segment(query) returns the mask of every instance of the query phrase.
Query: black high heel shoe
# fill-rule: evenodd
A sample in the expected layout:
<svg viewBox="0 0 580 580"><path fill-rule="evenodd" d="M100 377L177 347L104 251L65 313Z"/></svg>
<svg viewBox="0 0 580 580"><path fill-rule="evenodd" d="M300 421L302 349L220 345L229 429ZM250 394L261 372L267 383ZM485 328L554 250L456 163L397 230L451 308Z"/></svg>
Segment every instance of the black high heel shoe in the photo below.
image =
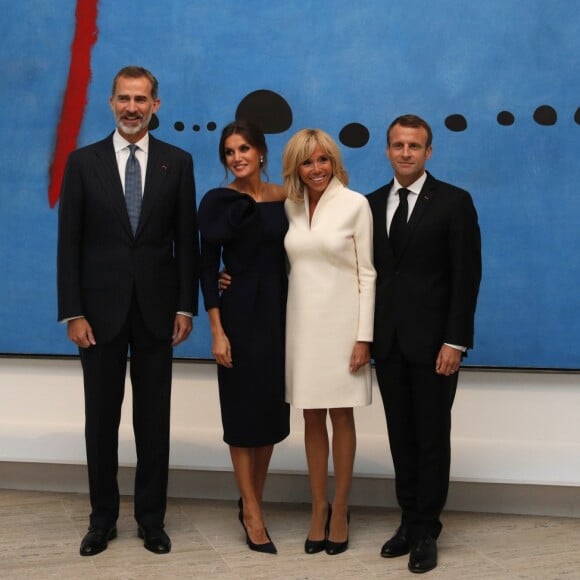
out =
<svg viewBox="0 0 580 580"><path fill-rule="evenodd" d="M245 524L243 518L243 507L242 498L240 498L238 504L240 509L239 511L238 518L244 530L246 537L246 541L249 548L254 551L262 553L273 554L273 555L277 554L277 550L269 535L267 529L264 530L269 541L265 543L261 544L254 543L250 538Z"/></svg>
<svg viewBox="0 0 580 580"><path fill-rule="evenodd" d="M329 504L327 518L325 526L325 535L324 539L320 540L312 540L307 538L305 542L304 549L305 553L310 554L315 554L324 551L326 547L328 537L331 514L331 504Z"/></svg>
<svg viewBox="0 0 580 580"><path fill-rule="evenodd" d="M337 555L344 552L348 549L349 540L347 531L347 537L346 541L342 542L334 542L327 539L326 544L325 550L327 555ZM350 523L350 510L347 510L347 525L351 524Z"/></svg>

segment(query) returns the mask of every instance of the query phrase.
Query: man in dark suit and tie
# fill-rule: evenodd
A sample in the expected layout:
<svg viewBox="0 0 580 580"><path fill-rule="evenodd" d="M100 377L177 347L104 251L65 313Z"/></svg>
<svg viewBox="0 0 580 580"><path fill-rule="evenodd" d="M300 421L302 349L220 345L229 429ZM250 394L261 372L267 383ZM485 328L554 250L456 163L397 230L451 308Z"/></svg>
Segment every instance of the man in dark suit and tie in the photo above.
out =
<svg viewBox="0 0 580 580"><path fill-rule="evenodd" d="M442 527L440 515L446 501L449 483L451 412L461 359L473 343L475 310L481 275L481 244L476 210L468 192L438 180L425 171L425 164L431 155L432 131L424 120L414 115L404 115L394 120L387 132L387 154L394 171L394 180L368 196L374 223L374 261L377 274L373 356L387 421L390 446L395 469L397 499L402 511L401 523L395 535L382 546L382 557L394 557L409 554L409 571L422 573L437 566L437 539Z"/></svg>
<svg viewBox="0 0 580 580"><path fill-rule="evenodd" d="M89 556L102 552L117 534L116 523L119 514L118 463L118 434L129 350L133 405L133 423L137 455L134 501L134 513L145 548L156 553L168 553L172 546L164 528L168 480L170 405L173 347L188 338L197 309L198 240L192 155L153 137L148 131L150 120L160 105L157 79L144 68L132 66L123 68L114 79L110 105L116 121L116 131L103 140L72 152L68 160L60 196L58 248L58 319L67 323L69 338L78 346L83 370L85 399L85 431L91 510L89 530L81 542L80 555Z"/></svg>

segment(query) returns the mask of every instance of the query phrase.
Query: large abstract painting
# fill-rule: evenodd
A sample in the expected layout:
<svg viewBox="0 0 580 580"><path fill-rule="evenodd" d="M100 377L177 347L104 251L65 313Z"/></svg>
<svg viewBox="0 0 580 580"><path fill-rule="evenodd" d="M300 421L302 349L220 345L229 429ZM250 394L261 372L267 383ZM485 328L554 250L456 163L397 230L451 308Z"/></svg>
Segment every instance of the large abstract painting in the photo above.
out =
<svg viewBox="0 0 580 580"><path fill-rule="evenodd" d="M69 150L102 138L115 128L108 103L113 75L128 63L150 68L159 79L161 106L152 128L157 136L190 151L194 156L198 197L225 179L217 154L220 129L237 116L251 116L266 129L270 153L269 178L280 182L280 155L291 133L304 127L322 127L340 143L352 188L367 194L392 177L385 153L385 129L395 116L413 111L430 121L435 135L429 168L435 176L471 191L478 210L482 232L484 272L476 321L476 343L466 363L486 367L580 369L580 190L580 2L573 0L489 0L482 2L459 0L368 0L361 2L342 0L287 2L260 0L209 2L198 0L175 0L170 2L97 0L3 0L0 27L0 153L0 354L67 355L76 353L56 319L55 250L60 179ZM210 340L206 315L201 311L190 339L175 352L177 357L210 358Z"/></svg>

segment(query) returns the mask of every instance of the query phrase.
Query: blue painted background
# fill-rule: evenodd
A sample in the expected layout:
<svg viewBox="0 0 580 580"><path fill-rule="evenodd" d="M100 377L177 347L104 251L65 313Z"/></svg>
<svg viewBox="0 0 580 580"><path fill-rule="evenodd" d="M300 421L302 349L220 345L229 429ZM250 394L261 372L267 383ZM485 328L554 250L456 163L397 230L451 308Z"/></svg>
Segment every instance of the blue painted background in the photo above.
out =
<svg viewBox="0 0 580 580"><path fill-rule="evenodd" d="M199 196L224 179L217 152L220 129L233 118L240 100L257 89L268 89L282 96L292 108L293 124L287 131L269 136L271 180L280 181L280 154L290 134L306 126L322 127L338 140L341 129L354 121L367 127L371 136L364 147L341 146L354 189L369 193L392 177L385 155L385 128L395 115L415 111L431 123L435 132L434 153L428 167L435 176L469 189L478 208L483 238L484 272L476 323L476 344L467 364L500 367L580 369L580 128L574 117L580 104L580 2L571 0L403 1L304 0L300 3L257 0L213 2L186 0L168 2L103 0L99 4L99 36L92 54L92 81L79 146L100 139L114 128L108 102L112 77L125 64L140 64L154 71L160 82L161 105L157 136L193 152ZM0 353L75 354L56 318L55 258L57 211L47 204L48 174L68 72L76 2L70 0L1 0L0 48ZM209 327L203 311L188 342L176 352L179 357L210 357ZM535 109L548 104L558 114L556 123L544 126L533 119ZM468 123L464 131L452 131L445 126L447 116L461 114ZM510 127L498 124L497 114L508 110L516 119Z"/></svg>

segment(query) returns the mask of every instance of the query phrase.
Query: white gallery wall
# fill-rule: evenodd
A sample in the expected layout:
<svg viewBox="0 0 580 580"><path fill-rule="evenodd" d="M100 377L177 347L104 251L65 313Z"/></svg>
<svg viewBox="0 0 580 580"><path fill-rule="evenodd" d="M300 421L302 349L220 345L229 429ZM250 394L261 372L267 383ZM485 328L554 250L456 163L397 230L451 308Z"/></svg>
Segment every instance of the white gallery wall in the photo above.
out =
<svg viewBox="0 0 580 580"><path fill-rule="evenodd" d="M568 497L580 489L580 374L569 373L485 371L466 369L461 372L453 413L451 480L455 484L479 484L488 484L487 490L498 489L497 484L533 486L544 491L551 488L565 489ZM77 359L37 358L0 358L0 487L3 466L23 464L84 466L85 458L83 433L84 402L80 364ZM220 474L231 470L228 450L222 439L215 365L211 363L179 361L174 363L171 469ZM361 480L393 479L393 466L388 452L385 422L379 392L375 385L372 406L356 410L358 444L355 477ZM293 411L291 437L276 447L271 466L272 473L282 475L305 475L306 471L301 413ZM128 381L120 435L120 463L124 466L134 466L135 458L131 422L131 389ZM573 507L569 515L580 515Z"/></svg>

